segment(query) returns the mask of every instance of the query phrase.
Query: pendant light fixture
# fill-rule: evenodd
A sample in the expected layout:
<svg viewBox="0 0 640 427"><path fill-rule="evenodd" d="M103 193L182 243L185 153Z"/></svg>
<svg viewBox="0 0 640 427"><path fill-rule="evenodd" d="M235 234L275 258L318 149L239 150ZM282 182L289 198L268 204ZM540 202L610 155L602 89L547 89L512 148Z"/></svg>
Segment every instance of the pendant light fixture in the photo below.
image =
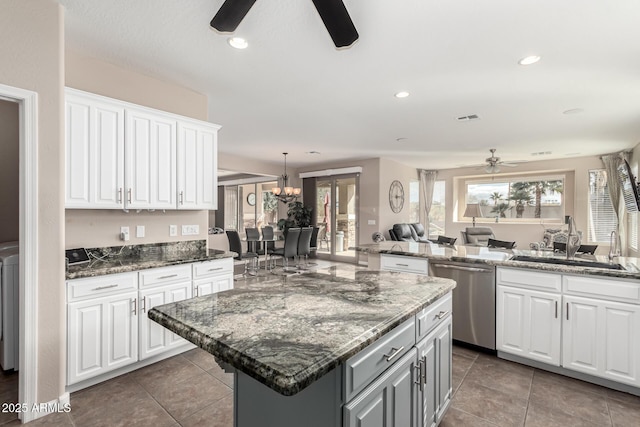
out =
<svg viewBox="0 0 640 427"><path fill-rule="evenodd" d="M284 203L289 203L297 199L301 192L300 188L288 186L288 177L286 167L286 156L289 154L285 152L286 153L282 153L284 156L284 173L281 177L282 181L282 187L276 187L272 188L272 192L278 199Z"/></svg>

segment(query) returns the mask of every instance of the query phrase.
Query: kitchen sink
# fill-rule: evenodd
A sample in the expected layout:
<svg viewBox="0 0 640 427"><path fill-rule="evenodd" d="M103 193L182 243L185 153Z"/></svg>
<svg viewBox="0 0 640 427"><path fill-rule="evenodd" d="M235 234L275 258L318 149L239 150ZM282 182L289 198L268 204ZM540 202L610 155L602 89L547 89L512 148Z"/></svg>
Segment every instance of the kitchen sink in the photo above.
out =
<svg viewBox="0 0 640 427"><path fill-rule="evenodd" d="M573 259L553 258L519 255L511 258L512 261L520 261L542 263L571 266L584 267L599 268L615 270L625 270L625 268L619 264L594 261L579 259Z"/></svg>

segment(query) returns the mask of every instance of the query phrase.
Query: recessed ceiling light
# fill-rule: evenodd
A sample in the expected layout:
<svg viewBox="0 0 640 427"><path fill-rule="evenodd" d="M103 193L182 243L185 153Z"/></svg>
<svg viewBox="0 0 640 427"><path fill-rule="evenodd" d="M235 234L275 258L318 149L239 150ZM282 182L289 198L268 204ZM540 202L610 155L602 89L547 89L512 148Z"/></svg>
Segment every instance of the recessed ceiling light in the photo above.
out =
<svg viewBox="0 0 640 427"><path fill-rule="evenodd" d="M538 62L541 58L540 56L536 55L533 55L522 58L518 63L521 65L531 65Z"/></svg>
<svg viewBox="0 0 640 427"><path fill-rule="evenodd" d="M409 92L405 91L401 91L393 95L397 98L405 98L409 96Z"/></svg>
<svg viewBox="0 0 640 427"><path fill-rule="evenodd" d="M571 109L563 111L563 114L568 115L575 114L579 114L584 112L584 110L580 108L573 108L575 109Z"/></svg>
<svg viewBox="0 0 640 427"><path fill-rule="evenodd" d="M236 37L232 37L228 39L228 41L229 45L237 49L245 49L248 47L248 43L244 38Z"/></svg>

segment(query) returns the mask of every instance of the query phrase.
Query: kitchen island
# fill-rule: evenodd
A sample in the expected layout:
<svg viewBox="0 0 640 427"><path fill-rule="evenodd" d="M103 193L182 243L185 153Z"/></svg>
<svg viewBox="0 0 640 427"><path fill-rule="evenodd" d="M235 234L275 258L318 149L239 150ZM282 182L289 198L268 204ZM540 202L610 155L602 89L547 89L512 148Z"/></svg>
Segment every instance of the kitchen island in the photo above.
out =
<svg viewBox="0 0 640 427"><path fill-rule="evenodd" d="M378 424L395 425L386 422L411 423L440 419L448 407L451 390L451 335L450 294L456 283L451 280L404 274L333 267L325 271L288 276L274 276L264 281L216 294L154 307L147 316L212 354L221 362L230 366L235 374L235 426L352 426L364 421L378 419Z"/></svg>

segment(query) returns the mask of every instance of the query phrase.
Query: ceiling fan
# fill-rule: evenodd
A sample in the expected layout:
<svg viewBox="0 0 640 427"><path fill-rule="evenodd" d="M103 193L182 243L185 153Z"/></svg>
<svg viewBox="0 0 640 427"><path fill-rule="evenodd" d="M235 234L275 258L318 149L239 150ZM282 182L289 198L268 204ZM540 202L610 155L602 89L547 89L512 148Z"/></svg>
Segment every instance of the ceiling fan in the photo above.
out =
<svg viewBox="0 0 640 427"><path fill-rule="evenodd" d="M341 48L348 47L358 39L359 35L342 0L312 0L318 13L337 48ZM219 32L228 33L234 32L251 8L256 0L226 0L211 21L210 26Z"/></svg>
<svg viewBox="0 0 640 427"><path fill-rule="evenodd" d="M500 172L500 167L504 166L507 167L515 167L518 165L514 163L509 163L501 161L500 158L495 156L496 149L493 148L489 150L491 152L491 156L485 159L487 165L484 165L484 169L486 173L496 173Z"/></svg>

